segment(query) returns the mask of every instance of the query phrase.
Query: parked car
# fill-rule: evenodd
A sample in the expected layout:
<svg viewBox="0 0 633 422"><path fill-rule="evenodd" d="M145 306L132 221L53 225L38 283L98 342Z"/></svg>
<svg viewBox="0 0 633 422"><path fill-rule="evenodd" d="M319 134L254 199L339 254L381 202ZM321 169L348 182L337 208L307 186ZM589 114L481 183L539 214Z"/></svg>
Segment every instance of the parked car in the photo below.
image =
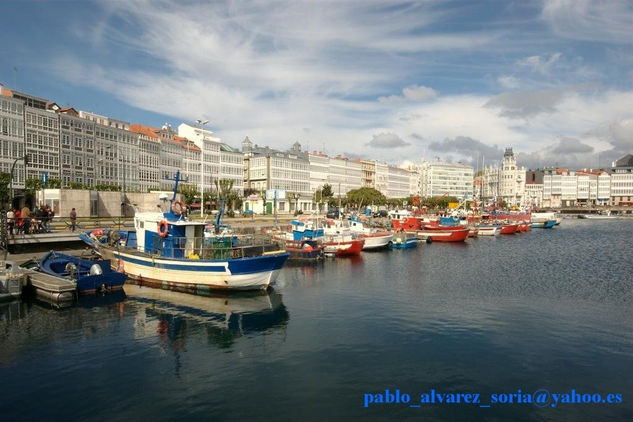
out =
<svg viewBox="0 0 633 422"><path fill-rule="evenodd" d="M388 215L388 214L387 210L378 210L372 215L377 218L380 217L387 217Z"/></svg>
<svg viewBox="0 0 633 422"><path fill-rule="evenodd" d="M339 216L340 214L338 209L336 208L332 208L327 211L326 216L328 218L335 219L339 218Z"/></svg>

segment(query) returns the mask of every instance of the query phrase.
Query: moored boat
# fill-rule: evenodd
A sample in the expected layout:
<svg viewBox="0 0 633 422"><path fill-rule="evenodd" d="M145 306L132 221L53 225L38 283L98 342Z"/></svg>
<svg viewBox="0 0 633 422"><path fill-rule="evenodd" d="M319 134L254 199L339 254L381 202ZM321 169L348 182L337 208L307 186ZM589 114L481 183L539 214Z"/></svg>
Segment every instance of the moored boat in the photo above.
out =
<svg viewBox="0 0 633 422"><path fill-rule="evenodd" d="M134 219L134 231L121 230L100 233L88 232L80 234L80 238L95 249L105 259L110 260L112 266L141 283L150 286L181 290L193 293L214 289L231 290L250 290L265 289L275 281L281 268L290 255L279 242L273 240L271 236L245 236L218 234L222 212L218 213L215 224L216 234L210 237L203 235L206 223L187 220L176 198L179 176L177 172L170 210L164 213L150 212L136 212Z"/></svg>
<svg viewBox="0 0 633 422"><path fill-rule="evenodd" d="M363 250L374 250L388 248L393 242L394 233L386 231L379 231L373 228L368 227L361 221L355 218L349 218L349 227L352 232L360 235L365 241L363 248Z"/></svg>
<svg viewBox="0 0 633 422"><path fill-rule="evenodd" d="M532 222L531 225L532 228L543 228L547 229L552 228L556 225L556 221L554 220L545 220L547 221L537 222Z"/></svg>
<svg viewBox="0 0 633 422"><path fill-rule="evenodd" d="M500 234L501 230L501 226L496 224L482 224L477 227L478 235L479 236L495 236Z"/></svg>
<svg viewBox="0 0 633 422"><path fill-rule="evenodd" d="M502 224L500 231L500 234L513 234L517 232L518 230L519 224L515 223L511 224L505 223L507 224Z"/></svg>
<svg viewBox="0 0 633 422"><path fill-rule="evenodd" d="M16 299L20 297L22 293L23 281L23 273L19 266L13 261L0 261L0 301Z"/></svg>
<svg viewBox="0 0 633 422"><path fill-rule="evenodd" d="M346 234L336 234L332 235L325 235L323 242L325 255L333 255L338 257L345 256L359 255L363 248L365 240L362 238L358 238L354 236Z"/></svg>
<svg viewBox="0 0 633 422"><path fill-rule="evenodd" d="M416 232L418 236L424 239L430 239L434 242L463 242L468 236L469 232L469 228L461 226L437 226L425 225L423 229Z"/></svg>
<svg viewBox="0 0 633 422"><path fill-rule="evenodd" d="M394 249L402 249L415 248L418 244L421 239L417 236L406 233L397 233L394 237L392 247Z"/></svg>
<svg viewBox="0 0 633 422"><path fill-rule="evenodd" d="M112 291L121 290L127 277L125 274L111 270L110 260L96 259L89 257L77 257L59 252L51 251L45 255L40 259L38 270L54 276L66 278L75 283L78 294L93 294L99 292L103 293Z"/></svg>
<svg viewBox="0 0 633 422"><path fill-rule="evenodd" d="M285 249L290 255L287 262L316 262L323 259L323 246L321 242L314 240L305 239L300 241L288 240L285 241Z"/></svg>

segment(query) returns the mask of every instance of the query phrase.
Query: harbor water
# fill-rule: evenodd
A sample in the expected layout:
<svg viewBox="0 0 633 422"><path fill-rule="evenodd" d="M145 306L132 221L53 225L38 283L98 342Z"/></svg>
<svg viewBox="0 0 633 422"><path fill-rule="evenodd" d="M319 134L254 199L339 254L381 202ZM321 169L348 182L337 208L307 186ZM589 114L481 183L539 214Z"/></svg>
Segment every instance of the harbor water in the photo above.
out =
<svg viewBox="0 0 633 422"><path fill-rule="evenodd" d="M633 246L633 220L565 220L557 228L513 235L468 239L466 243L421 244L415 249L362 253L360 257L328 260L316 266L285 266L272 292L206 297L126 285L125 294L83 298L71 307L59 309L45 303L25 301L0 304L0 414L5 421L36 420L211 420L215 421L274 420L507 420L524 421L577 420L633 420Z"/></svg>

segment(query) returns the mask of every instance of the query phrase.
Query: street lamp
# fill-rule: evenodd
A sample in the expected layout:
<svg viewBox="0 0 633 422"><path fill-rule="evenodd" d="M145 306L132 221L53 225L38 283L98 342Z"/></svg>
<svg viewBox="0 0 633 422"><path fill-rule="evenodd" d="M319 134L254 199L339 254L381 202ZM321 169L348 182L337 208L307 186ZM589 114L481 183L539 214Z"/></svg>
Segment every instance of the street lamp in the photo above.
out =
<svg viewBox="0 0 633 422"><path fill-rule="evenodd" d="M300 197L300 194L298 193L292 193L291 196L293 197L291 198L295 200L295 215L298 215L299 213L298 205L298 201Z"/></svg>
<svg viewBox="0 0 633 422"><path fill-rule="evenodd" d="M210 122L207 120L197 119L196 122L199 125L201 137L201 147L200 145L201 153L201 163L200 178L201 176L200 183L200 215L202 219L204 216L204 146L205 138L203 130L203 126Z"/></svg>

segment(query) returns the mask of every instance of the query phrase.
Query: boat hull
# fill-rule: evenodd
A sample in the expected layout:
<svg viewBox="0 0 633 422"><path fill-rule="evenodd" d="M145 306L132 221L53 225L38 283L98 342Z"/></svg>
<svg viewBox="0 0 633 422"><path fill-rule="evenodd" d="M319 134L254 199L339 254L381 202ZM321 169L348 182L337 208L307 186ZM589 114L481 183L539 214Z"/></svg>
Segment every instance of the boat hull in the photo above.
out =
<svg viewBox="0 0 633 422"><path fill-rule="evenodd" d="M372 250L383 249L388 248L393 241L394 235L391 233L375 233L371 234L366 234L362 236L365 242L362 250Z"/></svg>
<svg viewBox="0 0 633 422"><path fill-rule="evenodd" d="M505 224L501 226L500 234L513 234L517 232L518 230L518 224Z"/></svg>
<svg viewBox="0 0 633 422"><path fill-rule="evenodd" d="M235 290L252 290L265 289L276 280L280 270L290 254L286 252L248 258L224 260L185 260L169 259L115 251L111 251L111 260L113 268L119 267L119 271L124 271L129 277L145 284L157 284L164 288L181 288L185 290L207 290L212 289Z"/></svg>
<svg viewBox="0 0 633 422"><path fill-rule="evenodd" d="M347 256L359 255L363 248L364 244L364 239L355 239L357 240L341 241L328 241L324 242L324 253L330 255L335 255L336 257Z"/></svg>
<svg viewBox="0 0 633 422"><path fill-rule="evenodd" d="M539 222L532 222L531 225L532 228L542 228L547 229L552 228L556 225L556 221L554 220L547 220L549 221Z"/></svg>
<svg viewBox="0 0 633 422"><path fill-rule="evenodd" d="M421 239L417 237L410 237L403 239L399 237L396 237L393 242L392 248L395 249L406 249L413 248L417 247L418 243Z"/></svg>
<svg viewBox="0 0 633 422"><path fill-rule="evenodd" d="M463 242L468 236L469 232L468 228L453 229L443 228L432 228L426 227L426 228L417 232L417 235L423 238L430 238L434 242Z"/></svg>
<svg viewBox="0 0 633 422"><path fill-rule="evenodd" d="M500 227L495 225L496 226L479 226L477 230L478 236L495 236L500 234Z"/></svg>

